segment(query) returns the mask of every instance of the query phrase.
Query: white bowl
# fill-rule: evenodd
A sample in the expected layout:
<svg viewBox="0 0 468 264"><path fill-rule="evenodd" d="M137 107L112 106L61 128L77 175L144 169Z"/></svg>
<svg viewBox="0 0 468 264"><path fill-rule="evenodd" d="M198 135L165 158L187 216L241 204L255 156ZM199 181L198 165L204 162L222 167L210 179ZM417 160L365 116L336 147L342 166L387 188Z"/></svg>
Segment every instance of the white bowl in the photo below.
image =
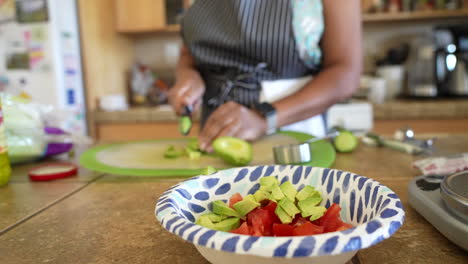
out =
<svg viewBox="0 0 468 264"><path fill-rule="evenodd" d="M156 217L165 229L192 243L206 259L212 263L273 263L277 264L288 263L346 263L358 250L372 246L393 235L403 224L405 214L400 200L396 194L388 188L377 182L368 178L344 171L303 166L259 166L223 170L208 176L197 176L173 186L160 197L155 210ZM259 177L275 175L280 182L291 181L296 188L300 189L307 185L311 185L321 192L324 198L322 205L328 208L332 202L341 206L341 218L356 227L342 231L310 236L282 237L259 237L235 234L213 230L194 224L196 217L210 211L212 200L228 200L231 195L238 192L243 196L255 192L259 187Z"/></svg>

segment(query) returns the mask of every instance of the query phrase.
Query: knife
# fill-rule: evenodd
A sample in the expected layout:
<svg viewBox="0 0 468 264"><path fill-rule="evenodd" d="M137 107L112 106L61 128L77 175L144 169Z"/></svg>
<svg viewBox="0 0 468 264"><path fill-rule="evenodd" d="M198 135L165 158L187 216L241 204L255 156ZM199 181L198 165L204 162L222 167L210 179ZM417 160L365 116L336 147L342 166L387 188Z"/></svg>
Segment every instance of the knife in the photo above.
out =
<svg viewBox="0 0 468 264"><path fill-rule="evenodd" d="M192 119L191 114L192 116L193 108L190 106L185 106L181 116L179 119L179 130L182 135L186 136L189 134L192 127Z"/></svg>

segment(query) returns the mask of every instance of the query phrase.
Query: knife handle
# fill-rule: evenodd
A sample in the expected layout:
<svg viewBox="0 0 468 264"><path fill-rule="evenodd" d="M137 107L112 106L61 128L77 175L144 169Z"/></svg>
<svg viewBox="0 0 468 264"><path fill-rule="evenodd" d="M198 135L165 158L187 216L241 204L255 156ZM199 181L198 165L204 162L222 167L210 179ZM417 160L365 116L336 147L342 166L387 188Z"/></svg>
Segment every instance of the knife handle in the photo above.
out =
<svg viewBox="0 0 468 264"><path fill-rule="evenodd" d="M191 115L193 111L193 107L191 106L185 106L182 113L182 116L191 116Z"/></svg>

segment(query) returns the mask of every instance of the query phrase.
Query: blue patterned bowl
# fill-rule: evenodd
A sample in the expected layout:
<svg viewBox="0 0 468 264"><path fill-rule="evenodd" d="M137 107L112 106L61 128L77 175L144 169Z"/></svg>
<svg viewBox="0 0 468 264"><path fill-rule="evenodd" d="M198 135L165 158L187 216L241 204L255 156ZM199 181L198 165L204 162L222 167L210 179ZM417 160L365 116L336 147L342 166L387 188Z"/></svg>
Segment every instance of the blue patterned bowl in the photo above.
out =
<svg viewBox="0 0 468 264"><path fill-rule="evenodd" d="M348 172L337 170L300 166L258 166L223 170L208 176L198 176L177 184L168 190L159 198L155 212L157 218L165 229L194 244L201 254L212 263L313 263L345 263L359 250L375 245L395 233L403 223L405 214L400 200L396 194L388 188L371 179ZM322 194L324 198L322 204L328 208L331 203L337 203L342 207L341 216L344 221L352 224L356 227L347 230L311 236L293 237L258 237L234 234L212 230L194 224L196 217L211 210L211 202L217 200L228 200L231 195L238 192L242 195L253 194L259 187L259 177L275 175L281 183L289 179L298 190L306 185L315 186Z"/></svg>

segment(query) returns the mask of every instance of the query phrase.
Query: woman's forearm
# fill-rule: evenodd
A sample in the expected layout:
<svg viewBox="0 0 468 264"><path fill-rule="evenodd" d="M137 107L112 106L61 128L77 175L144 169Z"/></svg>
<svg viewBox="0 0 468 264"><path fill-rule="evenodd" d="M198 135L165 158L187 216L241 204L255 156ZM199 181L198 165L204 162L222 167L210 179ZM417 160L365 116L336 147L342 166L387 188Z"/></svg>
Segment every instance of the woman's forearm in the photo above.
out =
<svg viewBox="0 0 468 264"><path fill-rule="evenodd" d="M324 112L327 108L336 103L350 97L358 88L361 68L358 66L339 65L330 66L319 74L302 89L288 97L281 100L273 104L277 110L278 118L278 127L286 125L300 121Z"/></svg>
<svg viewBox="0 0 468 264"><path fill-rule="evenodd" d="M177 79L178 79L185 74L183 73L188 70L196 70L195 66L195 62L187 47L186 46L182 46L178 62L176 66L175 74Z"/></svg>

